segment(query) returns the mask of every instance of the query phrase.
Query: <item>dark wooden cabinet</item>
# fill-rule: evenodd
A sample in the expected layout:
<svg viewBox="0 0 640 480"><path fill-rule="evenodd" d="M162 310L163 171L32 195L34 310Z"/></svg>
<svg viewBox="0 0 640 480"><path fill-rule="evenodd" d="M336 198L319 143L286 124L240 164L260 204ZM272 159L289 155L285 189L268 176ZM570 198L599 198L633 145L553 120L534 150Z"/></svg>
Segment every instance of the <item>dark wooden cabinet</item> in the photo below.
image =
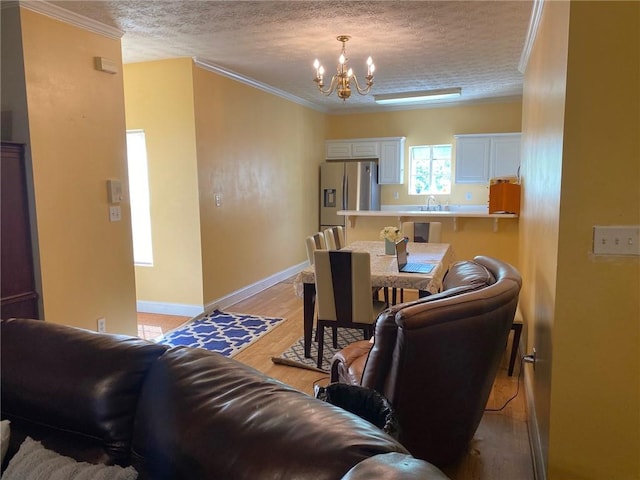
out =
<svg viewBox="0 0 640 480"><path fill-rule="evenodd" d="M21 317L38 318L38 295L36 291L29 215L26 177L23 146L19 144L2 142L1 147L0 180L1 179L0 202L1 216L0 220L1 236L0 240L1 260L0 292L1 296L0 313L1 318Z"/></svg>

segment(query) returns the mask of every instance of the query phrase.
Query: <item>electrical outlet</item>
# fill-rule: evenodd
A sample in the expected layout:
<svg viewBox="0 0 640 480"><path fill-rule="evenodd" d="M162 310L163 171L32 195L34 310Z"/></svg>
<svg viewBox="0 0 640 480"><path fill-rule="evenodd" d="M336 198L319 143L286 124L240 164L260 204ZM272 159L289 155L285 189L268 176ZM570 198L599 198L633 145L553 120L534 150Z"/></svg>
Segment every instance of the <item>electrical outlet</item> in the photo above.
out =
<svg viewBox="0 0 640 480"><path fill-rule="evenodd" d="M110 222L116 222L121 220L121 207L119 206L110 206L109 209L109 218Z"/></svg>
<svg viewBox="0 0 640 480"><path fill-rule="evenodd" d="M97 331L100 333L105 333L106 331L106 318L102 317L101 317L97 319Z"/></svg>
<svg viewBox="0 0 640 480"><path fill-rule="evenodd" d="M593 253L596 255L623 255L640 256L640 226L635 226L593 226Z"/></svg>
<svg viewBox="0 0 640 480"><path fill-rule="evenodd" d="M220 193L215 193L214 195L215 203L216 207L221 207L222 205L222 194Z"/></svg>

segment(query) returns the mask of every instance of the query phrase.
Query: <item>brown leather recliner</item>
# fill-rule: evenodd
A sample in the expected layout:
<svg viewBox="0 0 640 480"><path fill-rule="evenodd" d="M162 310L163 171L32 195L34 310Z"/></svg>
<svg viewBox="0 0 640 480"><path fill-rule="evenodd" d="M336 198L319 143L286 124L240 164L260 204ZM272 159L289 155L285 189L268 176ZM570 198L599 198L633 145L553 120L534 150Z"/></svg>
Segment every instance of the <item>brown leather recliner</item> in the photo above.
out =
<svg viewBox="0 0 640 480"><path fill-rule="evenodd" d="M505 347L516 310L522 278L515 268L494 258L476 256L474 261L458 262L451 267L444 280L442 292L416 301L397 305L383 312L377 320L373 342L363 341L352 344L336 354L332 363L331 380L375 389L386 397L394 408L400 427L399 439L413 455L439 466L451 465L465 453L482 417Z"/></svg>

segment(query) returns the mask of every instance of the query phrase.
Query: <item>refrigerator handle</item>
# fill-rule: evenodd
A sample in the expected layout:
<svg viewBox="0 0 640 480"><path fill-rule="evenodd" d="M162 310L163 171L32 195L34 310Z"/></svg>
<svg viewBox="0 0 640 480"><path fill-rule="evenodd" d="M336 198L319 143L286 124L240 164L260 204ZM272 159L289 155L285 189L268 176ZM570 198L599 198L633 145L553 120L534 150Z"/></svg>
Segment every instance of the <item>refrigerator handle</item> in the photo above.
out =
<svg viewBox="0 0 640 480"><path fill-rule="evenodd" d="M342 200L342 210L346 210L347 209L348 199L348 179L347 174L343 175L343 184L342 189L343 193Z"/></svg>

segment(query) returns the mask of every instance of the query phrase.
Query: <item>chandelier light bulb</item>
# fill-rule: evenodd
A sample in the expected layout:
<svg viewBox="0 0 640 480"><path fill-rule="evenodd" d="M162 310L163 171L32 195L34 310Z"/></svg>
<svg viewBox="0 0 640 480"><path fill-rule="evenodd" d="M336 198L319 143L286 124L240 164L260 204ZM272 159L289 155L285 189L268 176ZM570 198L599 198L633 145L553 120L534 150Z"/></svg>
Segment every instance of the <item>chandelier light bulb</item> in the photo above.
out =
<svg viewBox="0 0 640 480"><path fill-rule="evenodd" d="M345 54L341 54L339 58L339 62L342 66L343 64L344 66L346 59L344 55Z"/></svg>
<svg viewBox="0 0 640 480"><path fill-rule="evenodd" d="M324 67L322 66L320 66L318 70L319 75L324 75L325 71Z"/></svg>
<svg viewBox="0 0 640 480"><path fill-rule="evenodd" d="M316 70L320 67L320 63L318 59L316 58L313 64L313 65Z"/></svg>
<svg viewBox="0 0 640 480"><path fill-rule="evenodd" d="M347 75L349 78L353 76L353 71L350 67L347 72Z"/></svg>
<svg viewBox="0 0 640 480"><path fill-rule="evenodd" d="M370 55L367 59L366 63L368 66L372 66L373 65L373 61L371 56Z"/></svg>

